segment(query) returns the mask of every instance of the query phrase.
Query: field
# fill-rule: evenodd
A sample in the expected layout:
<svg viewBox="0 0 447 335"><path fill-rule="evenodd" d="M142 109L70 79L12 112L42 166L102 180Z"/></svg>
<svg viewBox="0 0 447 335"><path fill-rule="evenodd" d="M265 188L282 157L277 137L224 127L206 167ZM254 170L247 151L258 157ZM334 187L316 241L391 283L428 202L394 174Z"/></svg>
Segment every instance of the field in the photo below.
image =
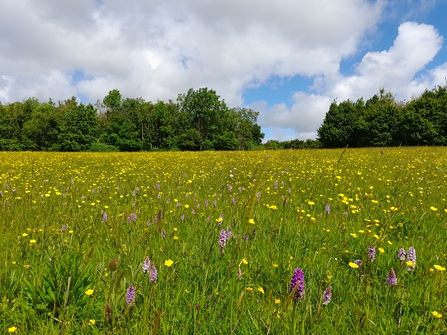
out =
<svg viewBox="0 0 447 335"><path fill-rule="evenodd" d="M414 148L278 151L268 152L132 153L0 153L0 300L0 332L22 334L441 334L447 333L446 260L447 244L447 148Z"/></svg>

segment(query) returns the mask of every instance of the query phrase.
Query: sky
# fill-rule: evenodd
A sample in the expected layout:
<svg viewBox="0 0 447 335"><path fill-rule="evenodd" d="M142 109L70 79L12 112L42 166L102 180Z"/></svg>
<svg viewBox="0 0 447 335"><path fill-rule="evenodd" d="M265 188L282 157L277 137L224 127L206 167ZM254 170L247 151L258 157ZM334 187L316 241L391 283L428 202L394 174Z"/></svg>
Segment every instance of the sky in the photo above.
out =
<svg viewBox="0 0 447 335"><path fill-rule="evenodd" d="M258 123L265 134L265 140L315 139L331 102L372 98L382 88L391 93L400 101L408 101L420 95L424 90L446 85L447 71L447 0L187 0L156 1L152 0L81 0L71 1L49 0L0 0L0 101L4 104L35 97L42 101L62 101L75 96L83 103L93 103L104 98L110 90L119 89L123 97L136 98L141 97L147 101L175 101L178 95L202 87L213 89L231 107L247 107L259 112Z"/></svg>

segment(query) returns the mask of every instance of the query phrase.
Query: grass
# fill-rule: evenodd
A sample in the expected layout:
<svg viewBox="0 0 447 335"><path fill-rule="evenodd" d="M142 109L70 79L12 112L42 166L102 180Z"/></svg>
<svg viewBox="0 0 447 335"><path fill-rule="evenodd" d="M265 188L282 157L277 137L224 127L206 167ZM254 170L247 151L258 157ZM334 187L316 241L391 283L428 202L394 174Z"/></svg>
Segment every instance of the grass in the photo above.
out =
<svg viewBox="0 0 447 335"><path fill-rule="evenodd" d="M0 261L0 332L22 334L379 334L446 334L447 301L445 294L447 207L447 150L443 148L413 148L325 150L258 152L147 153L0 153L0 243L2 254ZM303 299L295 299L290 291L290 282L295 268L304 269L305 288ZM400 248L408 250L413 245L418 256L414 269L396 257ZM142 267L146 256L157 269L157 279L152 282ZM387 277L392 267L396 271L397 285L387 286ZM330 286L333 292L331 302L324 306L323 291ZM130 284L135 288L135 296L128 305L126 297ZM375 247L376 257L372 262L367 254L370 247ZM363 261L357 269L348 265L357 260ZM222 230L231 231L231 237L224 238Z"/></svg>

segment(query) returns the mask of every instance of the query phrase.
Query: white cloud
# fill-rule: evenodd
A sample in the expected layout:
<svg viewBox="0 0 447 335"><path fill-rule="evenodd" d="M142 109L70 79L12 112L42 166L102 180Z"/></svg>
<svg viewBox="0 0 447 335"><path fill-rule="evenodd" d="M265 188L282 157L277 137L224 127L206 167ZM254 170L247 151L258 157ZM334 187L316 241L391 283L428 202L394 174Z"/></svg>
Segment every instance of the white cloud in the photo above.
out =
<svg viewBox="0 0 447 335"><path fill-rule="evenodd" d="M333 86L330 90L331 96L340 100L355 99L362 97L368 98L375 94L381 88L394 93L403 98L408 98L408 87L414 76L426 66L436 55L441 48L443 39L433 26L411 22L406 22L400 25L397 36L392 47L387 50L379 52L368 52L363 58L357 68L357 75L341 78L340 76L335 78L330 78L328 84Z"/></svg>
<svg viewBox="0 0 447 335"><path fill-rule="evenodd" d="M355 52L359 40L367 30L374 28L384 6L384 0L378 0L374 3L364 0L314 1L280 0L273 2L268 0L250 1L231 0L218 2L199 0L175 0L167 2L140 0L121 1L115 0L80 0L62 5L56 0L25 0L11 2L0 11L0 75L12 78L12 82L22 81L28 89L26 93L47 100L49 95L55 99L63 98L55 95L75 90L93 102L114 88L120 89L125 96L141 96L147 100L174 99L191 87L207 86L216 90L230 105L242 104L242 93L245 88L255 86L273 75L282 76L328 74L337 74L340 59ZM81 80L74 89L69 80L54 85L48 82L42 85L42 81L51 81L53 72L70 73L82 70L89 79ZM11 101L24 99L24 91L4 83L0 87L1 95ZM55 92L47 89L53 86L59 87Z"/></svg>
<svg viewBox="0 0 447 335"><path fill-rule="evenodd" d="M253 109L261 111L259 122L261 126L275 126L285 128L292 128L300 139L314 138L316 135L316 129L318 129L331 103L331 99L327 96L323 96L311 94L310 95L303 92L296 92L293 96L293 105L289 108L283 103L274 105L270 108L267 108L266 103L258 103L251 106Z"/></svg>
<svg viewBox="0 0 447 335"><path fill-rule="evenodd" d="M411 22L406 22L400 25L397 36L392 47L387 50L376 52L368 52L357 66L357 73L352 76L343 76L339 73L322 77L316 77L316 82L314 86L324 91L319 96L302 92L296 92L293 97L294 103L289 109L283 104L275 105L270 108L258 103L253 105L263 111L260 119L261 125L274 125L282 127L292 127L296 132L298 138L303 139L310 136L316 137L316 131L322 123L332 100L343 101L348 99L355 100L362 97L368 99L378 92L382 88L396 95L397 99L408 100L437 85L445 86L447 75L447 62L435 68L420 78L415 78L434 58L441 48L443 39L433 26Z"/></svg>

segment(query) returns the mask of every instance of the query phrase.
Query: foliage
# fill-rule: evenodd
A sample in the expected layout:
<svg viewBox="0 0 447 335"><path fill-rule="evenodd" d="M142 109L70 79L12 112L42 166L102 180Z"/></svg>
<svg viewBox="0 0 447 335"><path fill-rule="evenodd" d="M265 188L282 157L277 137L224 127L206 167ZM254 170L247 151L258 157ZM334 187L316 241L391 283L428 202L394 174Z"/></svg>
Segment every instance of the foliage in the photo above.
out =
<svg viewBox="0 0 447 335"><path fill-rule="evenodd" d="M421 96L407 103L397 102L393 96L382 89L379 94L365 102L361 98L355 103L349 100L338 103L333 101L318 132L319 140L324 147L331 148L350 146L355 147L393 146L404 145L447 145L447 85L444 87L439 86L431 91L426 90Z"/></svg>
<svg viewBox="0 0 447 335"><path fill-rule="evenodd" d="M29 150L34 151L116 151L137 151L188 150L194 151L207 150L246 150L260 144L264 135L257 123L258 113L249 109L241 108L229 108L212 89L202 88L198 90L190 89L187 94L179 95L177 103L158 101L154 104L139 98L123 98L119 90L115 89L95 105L79 104L75 97L65 101L42 103L35 99L29 99L25 102L0 105L0 150L9 151Z"/></svg>

